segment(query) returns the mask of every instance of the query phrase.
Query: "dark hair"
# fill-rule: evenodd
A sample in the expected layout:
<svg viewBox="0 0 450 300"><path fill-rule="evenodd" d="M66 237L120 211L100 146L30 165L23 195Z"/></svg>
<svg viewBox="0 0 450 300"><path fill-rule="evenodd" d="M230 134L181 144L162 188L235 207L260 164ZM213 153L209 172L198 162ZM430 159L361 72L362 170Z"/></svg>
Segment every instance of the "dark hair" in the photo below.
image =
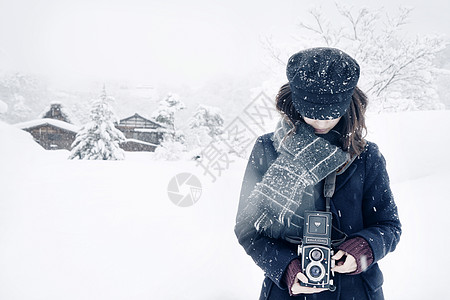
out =
<svg viewBox="0 0 450 300"><path fill-rule="evenodd" d="M341 128L342 139L341 140L343 149L349 152L352 156L361 154L365 148L366 142L364 138L367 132L367 129L365 123L365 113L368 102L367 96L357 87L354 90L349 108L345 114L344 114L336 127ZM280 89L276 97L276 108L290 125L294 128L287 134L293 134L295 129L295 123L298 121L304 122L303 118L293 106L289 83L285 83Z"/></svg>

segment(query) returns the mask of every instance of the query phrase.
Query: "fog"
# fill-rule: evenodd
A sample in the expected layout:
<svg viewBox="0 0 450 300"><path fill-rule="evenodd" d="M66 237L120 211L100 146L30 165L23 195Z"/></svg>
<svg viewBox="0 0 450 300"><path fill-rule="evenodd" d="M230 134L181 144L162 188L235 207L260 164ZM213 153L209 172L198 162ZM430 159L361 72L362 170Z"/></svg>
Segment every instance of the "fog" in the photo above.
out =
<svg viewBox="0 0 450 300"><path fill-rule="evenodd" d="M299 21L309 18L307 11L312 4L320 3L331 15L336 12L333 1L283 1L276 4L272 1L208 1L204 0L182 1L146 1L142 0L120 1L63 1L1 0L0 5L0 70L10 70L43 75L57 85L102 80L124 81L153 85L184 85L195 86L202 85L212 78L226 76L239 78L256 76L265 70L264 61L267 55L261 45L261 39L270 36L279 41L289 41ZM408 34L438 32L450 36L450 23L447 13L450 8L450 2L441 0L423 1L408 1L407 5L415 8L411 16L411 24L407 25ZM385 7L387 11L393 11L405 2L397 0L392 1L382 0L377 4L363 3L372 7ZM339 1L344 4L361 6L361 1Z"/></svg>

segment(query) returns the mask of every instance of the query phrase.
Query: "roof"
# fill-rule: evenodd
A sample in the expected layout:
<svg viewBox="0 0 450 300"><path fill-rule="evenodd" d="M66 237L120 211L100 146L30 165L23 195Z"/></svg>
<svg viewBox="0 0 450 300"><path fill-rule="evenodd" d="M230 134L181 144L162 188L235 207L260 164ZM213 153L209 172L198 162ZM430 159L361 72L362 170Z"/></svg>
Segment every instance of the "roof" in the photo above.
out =
<svg viewBox="0 0 450 300"><path fill-rule="evenodd" d="M152 123L158 126L165 128L163 125L153 120L149 120L149 119L143 117L137 113L135 113L135 114L129 117L122 119L119 121L119 125L124 121L126 121L135 118L139 118L147 122Z"/></svg>
<svg viewBox="0 0 450 300"><path fill-rule="evenodd" d="M68 115L65 108L60 101L51 101L49 105L39 114L39 118L48 118L60 120L64 121L68 123L72 123L73 118ZM57 118L57 115L53 116L52 115L52 111L53 113L54 109L59 109L59 114L60 118Z"/></svg>
<svg viewBox="0 0 450 300"><path fill-rule="evenodd" d="M137 132L173 132L173 130L168 129L164 127L160 128L153 128L155 129L149 128L135 128L134 131Z"/></svg>
<svg viewBox="0 0 450 300"><path fill-rule="evenodd" d="M132 142L145 145L154 146L156 147L159 146L159 145L143 141L135 139L126 139L124 143L131 142Z"/></svg>
<svg viewBox="0 0 450 300"><path fill-rule="evenodd" d="M36 127L44 125L49 125L63 129L69 131L76 133L81 129L77 126L66 122L54 119L46 118L42 118L44 119L37 119L19 123L13 125L16 127L22 129L27 129Z"/></svg>

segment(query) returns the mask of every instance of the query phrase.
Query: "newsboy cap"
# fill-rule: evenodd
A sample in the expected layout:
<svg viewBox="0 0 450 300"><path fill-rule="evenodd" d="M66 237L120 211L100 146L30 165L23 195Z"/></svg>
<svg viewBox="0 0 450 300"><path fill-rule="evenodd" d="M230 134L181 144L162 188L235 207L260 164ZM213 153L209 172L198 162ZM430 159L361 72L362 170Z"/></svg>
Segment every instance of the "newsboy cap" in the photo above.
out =
<svg viewBox="0 0 450 300"><path fill-rule="evenodd" d="M286 72L292 94L292 99L295 109L303 116L308 118L321 120L334 119L342 116L349 108L353 92L357 84L360 73L360 68L357 62L347 54L337 48L320 47L303 50L291 56L288 61Z"/></svg>

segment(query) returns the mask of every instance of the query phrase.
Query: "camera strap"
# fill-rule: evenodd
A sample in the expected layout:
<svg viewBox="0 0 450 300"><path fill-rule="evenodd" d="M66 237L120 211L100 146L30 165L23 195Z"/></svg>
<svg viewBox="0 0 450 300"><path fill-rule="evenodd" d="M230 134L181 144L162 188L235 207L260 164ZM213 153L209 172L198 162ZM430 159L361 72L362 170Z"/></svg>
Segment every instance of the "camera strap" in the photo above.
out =
<svg viewBox="0 0 450 300"><path fill-rule="evenodd" d="M326 200L326 212L330 212L330 201L335 191L336 179L336 171L334 171L325 178L324 187L324 196Z"/></svg>
<svg viewBox="0 0 450 300"><path fill-rule="evenodd" d="M331 199L334 194L336 185L336 177L337 173L338 172L334 171L325 178L324 187L324 196L326 200L326 212L330 212L330 205ZM342 238L335 240L332 241L332 244L336 246L342 243L347 238L347 234L343 232L334 226L333 227L336 231L342 235Z"/></svg>

